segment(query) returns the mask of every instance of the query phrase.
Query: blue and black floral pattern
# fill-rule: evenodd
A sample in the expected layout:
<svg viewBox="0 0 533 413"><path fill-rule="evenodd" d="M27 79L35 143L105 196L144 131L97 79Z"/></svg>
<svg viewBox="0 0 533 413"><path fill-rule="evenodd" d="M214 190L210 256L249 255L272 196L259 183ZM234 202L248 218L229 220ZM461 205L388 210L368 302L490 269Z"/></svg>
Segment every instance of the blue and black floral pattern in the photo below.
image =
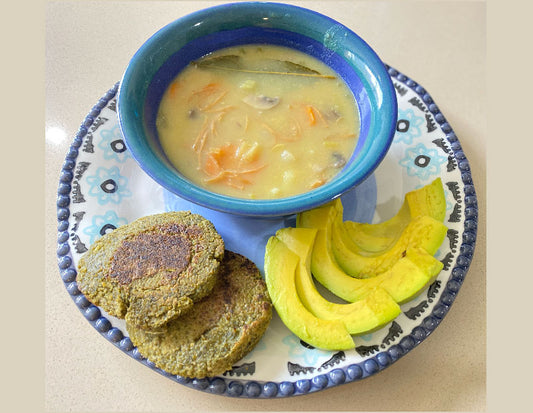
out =
<svg viewBox="0 0 533 413"><path fill-rule="evenodd" d="M97 146L102 150L102 155L103 159L116 161L118 163L123 163L132 157L129 151L128 151L118 123L115 123L111 129L107 129L100 131L101 139Z"/></svg>
<svg viewBox="0 0 533 413"><path fill-rule="evenodd" d="M406 148L404 158L400 160L399 164L405 168L409 176L416 176L422 181L427 181L430 179L440 175L442 166L447 162L447 157L440 154L438 150L431 148L427 148L424 144L420 143L413 147Z"/></svg>
<svg viewBox="0 0 533 413"><path fill-rule="evenodd" d="M415 140L423 136L422 130L422 126L425 122L425 118L422 116L418 116L412 108L402 109L398 108L398 117L396 130L394 138L394 143L403 143L410 146Z"/></svg>
<svg viewBox="0 0 533 413"><path fill-rule="evenodd" d="M86 227L82 232L90 237L89 241L91 244L99 238L109 232L119 227L128 223L127 219L119 217L115 210L109 210L103 215L94 215L91 220L92 224Z"/></svg>
<svg viewBox="0 0 533 413"><path fill-rule="evenodd" d="M449 229L447 238L436 255L445 266L438 278L421 296L402 306L402 314L393 322L378 331L359 337L355 351L329 352L315 349L298 339L278 321L274 354L267 337L262 339L254 351L221 377L190 379L168 374L143 357L133 345L124 327L87 300L76 285L76 261L94 241L109 231L134 219L129 206L151 201L138 195L139 179L147 179L139 171L124 144L116 116L116 100L117 84L95 105L82 124L66 157L59 180L57 205L58 227L58 263L61 277L68 292L83 315L98 332L122 351L141 363L178 383L202 391L234 397L284 397L315 392L326 388L364 379L384 369L409 352L431 334L448 312L468 271L475 247L478 213L476 196L468 162L455 133L431 97L424 88L395 69L387 67L398 96L399 113L395 137L389 154L398 172L413 190L437 176L441 177L446 189L447 215L445 221ZM369 182L371 186L383 179L378 168ZM277 376L268 376L273 364ZM224 216L214 223L223 227ZM372 187L367 187L367 192L372 194Z"/></svg>
<svg viewBox="0 0 533 413"><path fill-rule="evenodd" d="M132 194L128 187L128 178L120 174L119 168L115 166L108 169L100 167L95 171L94 175L87 176L86 180L89 186L88 194L91 196L96 197L100 205L105 205L109 203L119 204L124 198L131 197Z"/></svg>

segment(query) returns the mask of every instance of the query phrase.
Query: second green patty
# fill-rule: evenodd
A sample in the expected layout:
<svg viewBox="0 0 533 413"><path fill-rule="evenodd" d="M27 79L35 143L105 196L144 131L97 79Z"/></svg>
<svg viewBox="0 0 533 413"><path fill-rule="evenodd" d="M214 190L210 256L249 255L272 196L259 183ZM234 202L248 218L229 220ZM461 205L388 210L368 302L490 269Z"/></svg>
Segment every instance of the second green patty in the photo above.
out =
<svg viewBox="0 0 533 413"><path fill-rule="evenodd" d="M141 354L167 373L193 378L211 377L222 374L253 349L267 329L272 316L272 305L265 282L255 264L243 256L226 250L213 292L202 300L194 304L191 310L162 327L159 331L148 331L126 324L130 338Z"/></svg>

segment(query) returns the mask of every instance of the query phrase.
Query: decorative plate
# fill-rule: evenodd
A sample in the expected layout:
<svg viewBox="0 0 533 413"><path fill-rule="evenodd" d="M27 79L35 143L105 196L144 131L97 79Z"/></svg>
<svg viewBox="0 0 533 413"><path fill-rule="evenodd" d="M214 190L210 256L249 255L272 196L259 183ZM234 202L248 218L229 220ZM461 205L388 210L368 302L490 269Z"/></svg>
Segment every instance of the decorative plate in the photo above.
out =
<svg viewBox="0 0 533 413"><path fill-rule="evenodd" d="M106 339L119 349L148 367L181 384L202 391L228 396L248 398L268 398L300 395L363 379L383 370L413 349L435 330L455 300L471 262L476 240L478 210L476 197L468 162L452 129L431 97L423 87L392 68L387 67L397 93L399 109L396 133L392 146L383 162L365 182L343 195L345 218L360 222L380 222L393 216L401 206L405 192L424 186L440 175L445 188L448 209L445 223L449 228L447 238L436 255L445 266L434 283L416 299L403 305L401 314L392 322L374 333L357 337L355 350L334 352L318 350L303 343L287 329L275 313L267 331L257 346L232 369L217 377L200 379L189 379L167 373L142 356L129 339L124 321L110 316L87 300L76 286L76 266L80 257L94 241L107 232L145 215L172 210L191 210L211 220L224 239L227 248L251 258L262 271L265 242L278 228L295 225L295 217L256 220L213 211L188 202L166 191L143 172L128 152L121 134L116 113L117 84L102 97L86 117L73 141L61 171L57 198L58 234L58 262L61 276L66 288L76 305L92 326Z"/></svg>

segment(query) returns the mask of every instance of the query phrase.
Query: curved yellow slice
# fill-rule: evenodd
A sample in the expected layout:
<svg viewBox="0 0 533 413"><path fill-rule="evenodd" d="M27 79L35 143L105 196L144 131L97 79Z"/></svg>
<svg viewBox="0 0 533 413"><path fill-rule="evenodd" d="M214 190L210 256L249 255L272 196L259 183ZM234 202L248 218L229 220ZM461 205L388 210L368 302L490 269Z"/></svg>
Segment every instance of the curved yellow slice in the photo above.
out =
<svg viewBox="0 0 533 413"><path fill-rule="evenodd" d="M358 247L369 252L381 252L388 248L397 240L412 218L424 215L430 216L438 221L443 222L446 214L446 200L441 178L439 177L427 185L419 189L408 192L405 196L402 206L396 215L388 220L376 224L360 223L348 220L344 222L345 229L349 237Z"/></svg>
<svg viewBox="0 0 533 413"><path fill-rule="evenodd" d="M317 348L328 350L346 350L354 348L355 344L351 336L342 322L338 320L324 320L318 318L308 311L302 303L296 291L295 275L299 260L298 256L276 237L271 237L267 243L265 257L265 281L274 306L283 323L300 339Z"/></svg>
<svg viewBox="0 0 533 413"><path fill-rule="evenodd" d="M362 252L349 238L343 225L341 215L334 220L332 227L332 245L335 258L342 269L351 276L359 278L368 278L373 277L387 270L404 255L407 248L419 248L425 250L429 255L434 255L446 237L447 227L442 223L429 216L419 216L412 219L393 245L381 253L370 254Z"/></svg>
<svg viewBox="0 0 533 413"><path fill-rule="evenodd" d="M339 320L343 322L350 334L363 334L377 329L390 322L400 314L401 310L395 300L382 288L369 289L368 294L360 300L347 304L334 303L326 299L317 291L310 272L312 251L317 230L308 228L288 228L279 229L276 233L276 237L284 243L296 254L300 257L299 265L296 270L296 288L303 305L313 314L319 318L329 320Z"/></svg>
<svg viewBox="0 0 533 413"><path fill-rule="evenodd" d="M409 192L405 195L405 199L409 206L410 214L411 218L413 218L424 215L430 216L438 221L443 222L446 214L446 202L444 190L441 178L436 178L433 182L417 190Z"/></svg>
<svg viewBox="0 0 533 413"><path fill-rule="evenodd" d="M352 302L363 299L371 290L377 287L383 288L399 304L408 301L417 295L434 280L443 267L441 262L423 250L408 249L404 257L400 258L390 269L372 278L362 279L354 278L345 273L338 265L333 255L331 239L331 227L338 211L331 203L323 207L301 213L297 217L297 227L318 228L311 257L311 271L316 280L335 295L347 301Z"/></svg>
<svg viewBox="0 0 533 413"><path fill-rule="evenodd" d="M363 250L373 253L378 253L383 251L390 247L398 238L407 225L410 219L409 204L405 200L397 214L388 220L376 224L362 223L348 220L344 222L345 230L352 241Z"/></svg>

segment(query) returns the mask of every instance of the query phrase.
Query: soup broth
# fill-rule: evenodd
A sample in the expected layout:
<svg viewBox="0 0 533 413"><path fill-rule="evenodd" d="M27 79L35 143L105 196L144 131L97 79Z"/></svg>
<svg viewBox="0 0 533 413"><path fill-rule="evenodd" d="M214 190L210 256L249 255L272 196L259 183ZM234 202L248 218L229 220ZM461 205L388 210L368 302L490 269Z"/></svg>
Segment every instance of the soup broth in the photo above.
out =
<svg viewBox="0 0 533 413"><path fill-rule="evenodd" d="M324 63L306 54L285 47L268 45L245 45L218 50L187 66L173 81L165 92L158 110L156 125L162 147L171 163L188 179L211 191L240 198L261 199L280 198L306 192L325 184L340 171L353 153L359 133L359 115L353 95L342 79Z"/></svg>

